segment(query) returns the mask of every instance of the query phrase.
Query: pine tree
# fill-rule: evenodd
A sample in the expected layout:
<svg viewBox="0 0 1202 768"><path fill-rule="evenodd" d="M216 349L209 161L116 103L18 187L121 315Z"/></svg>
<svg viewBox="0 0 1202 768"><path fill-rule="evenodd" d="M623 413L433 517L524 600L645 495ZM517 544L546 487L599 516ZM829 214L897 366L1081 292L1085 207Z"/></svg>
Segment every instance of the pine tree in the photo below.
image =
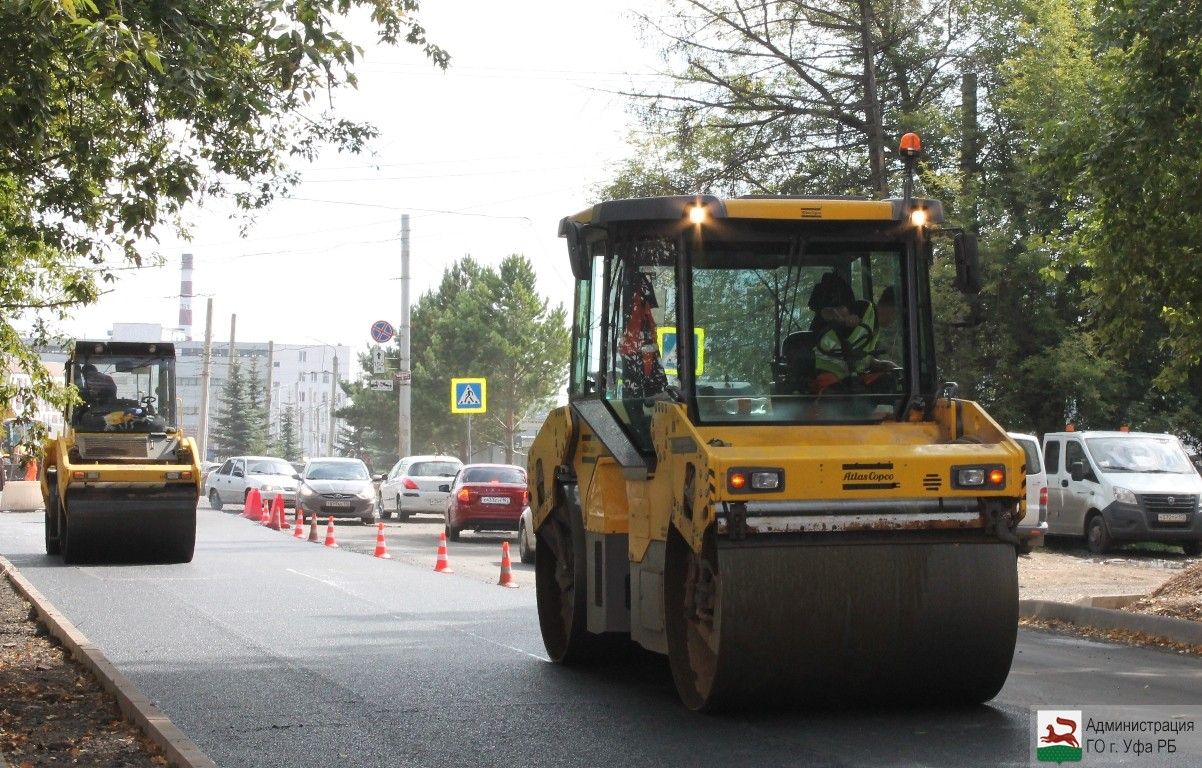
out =
<svg viewBox="0 0 1202 768"><path fill-rule="evenodd" d="M260 379L257 358L251 358L250 365L243 382L246 406L243 417L246 423L248 432L248 442L247 453L255 455L260 455L268 453L268 418L266 410L266 394L265 383Z"/></svg>
<svg viewBox="0 0 1202 768"><path fill-rule="evenodd" d="M211 440L219 456L225 457L249 454L250 445L250 423L245 417L247 406L246 389L239 364L235 359L219 397L219 408Z"/></svg>
<svg viewBox="0 0 1202 768"><path fill-rule="evenodd" d="M299 462L302 457L298 438L296 408L292 403L283 407L281 411L278 435L272 444L271 453L290 462Z"/></svg>

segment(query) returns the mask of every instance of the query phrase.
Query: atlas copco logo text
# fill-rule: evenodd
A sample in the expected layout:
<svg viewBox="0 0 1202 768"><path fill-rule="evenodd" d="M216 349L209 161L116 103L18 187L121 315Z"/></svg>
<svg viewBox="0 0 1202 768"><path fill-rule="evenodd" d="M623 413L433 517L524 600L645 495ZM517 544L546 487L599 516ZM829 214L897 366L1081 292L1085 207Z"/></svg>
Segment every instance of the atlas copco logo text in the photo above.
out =
<svg viewBox="0 0 1202 768"><path fill-rule="evenodd" d="M889 482L893 480L893 473L879 472L848 471L843 474L843 482Z"/></svg>

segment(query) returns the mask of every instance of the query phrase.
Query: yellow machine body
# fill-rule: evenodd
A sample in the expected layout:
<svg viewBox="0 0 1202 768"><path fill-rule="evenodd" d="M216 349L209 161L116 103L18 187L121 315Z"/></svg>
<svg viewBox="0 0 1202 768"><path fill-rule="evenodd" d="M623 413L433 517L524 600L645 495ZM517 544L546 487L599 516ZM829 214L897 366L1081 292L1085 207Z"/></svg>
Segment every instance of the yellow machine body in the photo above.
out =
<svg viewBox="0 0 1202 768"><path fill-rule="evenodd" d="M682 701L693 709L715 709L748 702L978 702L995 696L1009 672L1017 625L1016 535L1025 488L1023 452L977 404L954 397L954 386L934 383L930 354L925 250L942 213L938 202L695 198L613 201L568 218L561 226L581 289L578 293L571 403L550 413L529 451L529 478L536 536L540 624L550 657L562 663L589 661L617 636L668 656ZM783 265L784 285L807 264L802 256L771 259L754 255L758 238L834 244L814 267L869 281L874 249L895 249L888 264L911 293L904 325L913 329L897 379L908 378L854 416L824 421L776 414L820 412L832 395L813 396L813 375L799 389L779 354L772 384L703 379L700 348L682 354L679 380L646 395L629 385L629 367L653 369L669 351L624 342L621 329L640 311L680 327L711 309L701 305L702 266L717 265L731 284L742 259ZM675 294L675 316L655 299L631 300L642 284ZM705 367L748 346L744 342L710 349L706 340ZM719 346L723 329L711 318L704 333ZM653 256L630 268L634 255L677 248L679 253ZM921 206L928 222L914 231L909 215ZM851 247L861 236L884 244ZM717 297L738 293L727 284ZM690 222L691 209L706 209Z"/></svg>
<svg viewBox="0 0 1202 768"><path fill-rule="evenodd" d="M174 350L172 345L123 342L79 342L67 364L67 383L87 387L80 373L84 365L110 370L119 379L122 390L102 402L84 403L67 410L63 435L46 442L41 487L46 509L46 545L48 554L61 554L67 562L189 562L194 550L197 504L201 491L201 469L196 442L177 427L174 415ZM155 408L158 397L148 394L153 388L168 399L169 408Z"/></svg>

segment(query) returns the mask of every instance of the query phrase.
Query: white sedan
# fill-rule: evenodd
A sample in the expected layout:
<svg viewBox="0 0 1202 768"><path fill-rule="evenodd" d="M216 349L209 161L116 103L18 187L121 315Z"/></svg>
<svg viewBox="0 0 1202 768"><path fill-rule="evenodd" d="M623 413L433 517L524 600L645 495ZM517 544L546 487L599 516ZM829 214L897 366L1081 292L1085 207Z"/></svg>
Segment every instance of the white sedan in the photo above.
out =
<svg viewBox="0 0 1202 768"><path fill-rule="evenodd" d="M380 486L381 517L388 519L395 512L400 520L406 520L414 513L444 514L449 493L439 488L451 485L452 480L464 466L455 456L437 455L404 457L394 465Z"/></svg>

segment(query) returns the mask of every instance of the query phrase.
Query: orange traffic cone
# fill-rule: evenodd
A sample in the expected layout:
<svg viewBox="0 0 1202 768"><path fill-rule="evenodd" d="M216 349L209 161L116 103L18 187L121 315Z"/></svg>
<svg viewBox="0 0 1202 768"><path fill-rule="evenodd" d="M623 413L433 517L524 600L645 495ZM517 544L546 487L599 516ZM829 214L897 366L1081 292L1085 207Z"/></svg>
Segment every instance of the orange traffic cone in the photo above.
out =
<svg viewBox="0 0 1202 768"><path fill-rule="evenodd" d="M274 513L278 516L278 523L281 530L286 533L291 531L291 527L288 524L283 495L277 493L273 499L272 504L273 510L279 510Z"/></svg>
<svg viewBox="0 0 1202 768"><path fill-rule="evenodd" d="M500 575L498 585L510 588L517 588L519 585L514 581L511 570L511 564L508 540L502 543L502 554Z"/></svg>
<svg viewBox="0 0 1202 768"><path fill-rule="evenodd" d="M319 539L317 531L317 516L314 511L310 519L310 527L308 541L314 543L319 543Z"/></svg>
<svg viewBox="0 0 1202 768"><path fill-rule="evenodd" d="M38 479L38 462L32 459L26 464L24 481L34 481Z"/></svg>
<svg viewBox="0 0 1202 768"><path fill-rule="evenodd" d="M253 488L245 495L243 517L256 521L260 520L261 516L261 500L259 491Z"/></svg>
<svg viewBox="0 0 1202 768"><path fill-rule="evenodd" d="M340 545L336 544L334 533L334 521L332 516L328 518L328 523L326 537L324 544L327 547L332 547L336 548Z"/></svg>
<svg viewBox="0 0 1202 768"><path fill-rule="evenodd" d="M303 538L305 534L304 529L302 512L299 505L295 508L295 521L293 533L295 538Z"/></svg>
<svg viewBox="0 0 1202 768"><path fill-rule="evenodd" d="M272 500L269 506L265 500L264 503L264 514L266 518L266 523L270 530L280 531L283 519L282 496Z"/></svg>
<svg viewBox="0 0 1202 768"><path fill-rule="evenodd" d="M439 543L437 553L437 561L434 570L440 573L453 573L453 569L451 568L448 560L448 556L445 531L439 533Z"/></svg>
<svg viewBox="0 0 1202 768"><path fill-rule="evenodd" d="M374 555L376 558L391 559L391 556L387 550L384 534L384 522L379 522Z"/></svg>
<svg viewBox="0 0 1202 768"><path fill-rule="evenodd" d="M268 499L261 499L260 504L260 514L259 521L262 525L270 527L273 520L270 505Z"/></svg>

